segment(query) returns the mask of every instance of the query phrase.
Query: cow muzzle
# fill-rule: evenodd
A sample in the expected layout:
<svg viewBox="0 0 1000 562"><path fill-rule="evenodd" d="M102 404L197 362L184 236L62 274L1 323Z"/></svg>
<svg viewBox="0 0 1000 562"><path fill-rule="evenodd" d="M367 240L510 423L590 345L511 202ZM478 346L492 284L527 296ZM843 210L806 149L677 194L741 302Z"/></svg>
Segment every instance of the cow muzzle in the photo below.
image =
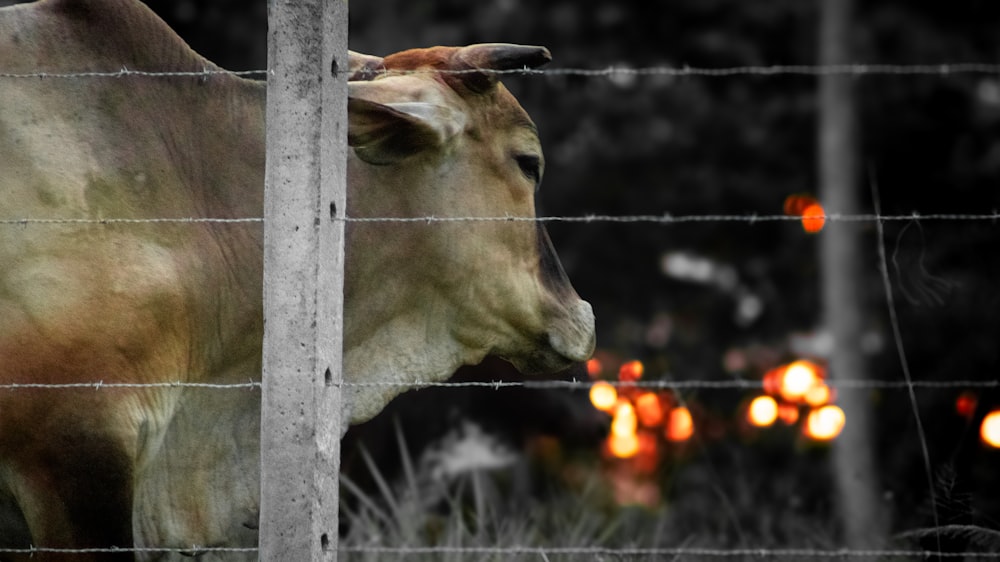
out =
<svg viewBox="0 0 1000 562"><path fill-rule="evenodd" d="M590 358L594 351L596 339L595 328L595 319L591 305L583 300L577 300L569 310L566 318L551 329L548 335L549 344L558 354L572 362L582 362Z"/></svg>

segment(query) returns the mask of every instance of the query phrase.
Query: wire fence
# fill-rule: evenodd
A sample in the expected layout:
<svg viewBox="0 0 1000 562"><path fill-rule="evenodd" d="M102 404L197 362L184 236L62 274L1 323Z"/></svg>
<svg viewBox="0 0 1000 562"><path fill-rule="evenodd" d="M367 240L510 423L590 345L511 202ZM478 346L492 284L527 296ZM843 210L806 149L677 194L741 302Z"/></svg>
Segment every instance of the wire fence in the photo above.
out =
<svg viewBox="0 0 1000 562"><path fill-rule="evenodd" d="M1000 551L945 552L902 549L863 550L841 549L765 549L550 547L534 547L514 545L491 547L429 547L364 545L338 547L339 552L408 555L426 554L572 556L695 556L717 558L773 557L793 559L865 558L880 557L1000 558ZM522 69L488 72L500 75L601 77L631 76L701 77L706 78L796 76L909 76L1000 75L1000 63L949 63L909 65L875 64L817 65L783 65L711 68L661 66L637 67ZM523 217L510 216L418 217L336 217L332 219L352 223L384 222L389 223L518 222L613 223L638 223L660 225L696 223L759 223L800 221L802 217L780 214L715 214L693 215L649 214ZM216 69L188 72L159 72L122 69L110 72L43 72L21 73L0 72L0 79L38 79L42 80L150 78L188 78L209 79L215 76L267 77L269 69L234 72ZM0 225L25 227L39 225L193 224L262 224L263 217L59 218L24 217L0 219ZM250 376L246 382L220 384L182 381L146 383L106 382L97 377L93 382L65 383L0 383L0 390L89 389L181 388L223 390L260 390L262 384ZM371 381L338 383L342 387L447 388L475 387L494 388L518 387L541 389L591 387L592 381L488 381L443 382L415 380L411 381ZM115 554L119 553L156 554L257 553L257 548L191 546L187 548L123 547L66 549L38 547L0 548L0 553L25 555L56 554ZM993 210L987 213L831 214L811 218L844 223L870 222L880 224L895 221L957 221L997 223L1000 212ZM1000 387L1000 380L869 380L830 380L830 387L865 389L963 389ZM725 390L759 390L764 384L759 380L668 380L665 376L659 380L607 381L617 387L681 390L698 389ZM482 72L474 71L433 71L440 73Z"/></svg>
<svg viewBox="0 0 1000 562"><path fill-rule="evenodd" d="M486 388L490 389L521 388L544 390L558 389L583 390L591 388L595 382L582 380L470 381L438 381L414 379L409 381L383 380L356 382L346 381L330 385L343 388L393 388L408 389L431 388ZM154 388L231 389L261 389L261 383L254 380L237 383L207 383L176 381L145 383L125 383L96 380L92 382L60 383L0 383L0 390L89 389L96 390ZM867 379L830 380L824 384L834 389L949 389L987 389L1000 388L1000 380L921 380L909 381ZM669 380L661 378L635 381L601 381L613 387L623 389L672 390L758 390L766 388L761 380L738 379L726 380Z"/></svg>
<svg viewBox="0 0 1000 562"><path fill-rule="evenodd" d="M340 553L360 553L403 556L412 555L490 555L506 557L532 555L544 558L548 556L660 556L683 557L691 556L726 559L739 558L832 559L912 557L922 559L975 557L989 559L1000 559L1000 552L990 551L973 551L957 553L928 550L888 549L795 549L746 548L728 549L696 548L651 548L629 547L617 548L595 547L537 547L516 545L491 547L471 546L454 547L444 546L421 547L413 546L396 547L372 545L338 547ZM205 547L193 546L185 549L169 548L51 548L37 547L15 548L0 548L0 554L15 554L32 556L42 554L121 554L125 553L148 554L181 554L194 557L210 554L255 554L259 550L254 547Z"/></svg>
<svg viewBox="0 0 1000 562"><path fill-rule="evenodd" d="M482 73L500 76L573 76L583 77L650 76L720 78L739 77L767 77L787 75L798 76L852 76L856 77L875 76L948 76L966 74L1000 74L1000 64L977 62L926 64L868 64L864 63L825 65L767 65L714 68L685 66L657 66L639 67L613 66L597 69L590 68L496 69L476 69L462 70L446 69L424 70L362 70L366 78L389 74L445 74L458 75L474 73ZM266 77L272 73L269 69L234 71L206 68L199 71L149 71L135 70L124 68L114 71L55 72L0 72L0 79L76 79L140 77L147 78L207 78L223 75L246 77ZM338 70L338 74L354 75L356 71Z"/></svg>
<svg viewBox="0 0 1000 562"><path fill-rule="evenodd" d="M330 219L337 222L354 223L428 223L481 222L578 223L646 223L666 225L694 223L746 223L750 225L775 222L802 222L802 216L775 214L634 215L593 215L576 216L547 216L535 217L513 216L434 216L408 217L362 217L340 216ZM264 217L222 218L200 217L156 218L30 218L0 218L0 225L15 226L42 225L96 225L169 223L174 224L202 224L206 223L233 224L264 223ZM997 222L1000 217L1000 212L992 211L988 213L918 213L887 215L874 213L846 214L835 213L810 215L809 220L850 223L960 221L969 222Z"/></svg>

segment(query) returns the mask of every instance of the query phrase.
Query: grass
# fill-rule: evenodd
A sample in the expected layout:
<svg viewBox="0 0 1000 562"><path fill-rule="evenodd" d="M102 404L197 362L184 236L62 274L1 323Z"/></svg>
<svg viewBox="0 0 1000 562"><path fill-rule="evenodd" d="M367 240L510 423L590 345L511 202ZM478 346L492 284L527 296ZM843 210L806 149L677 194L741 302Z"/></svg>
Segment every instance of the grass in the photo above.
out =
<svg viewBox="0 0 1000 562"><path fill-rule="evenodd" d="M353 509L342 508L341 519L350 528L341 539L341 559L351 561L402 560L409 561L612 560L797 560L757 554L764 549L803 549L836 550L841 547L830 504L829 481L822 455L802 455L790 466L773 465L746 447L728 445L673 464L668 470L650 478L661 486L664 500L657 507L619 506L613 502L607 463L593 458L562 464L554 480L561 482L542 495L520 492L510 471L468 474L450 483L429 482L405 454L402 481L388 483L368 459L378 490L366 493L344 480L342 493L359 499ZM735 556L612 553L608 549L652 549L738 549L747 551ZM439 548L443 551L407 553L378 551L378 547ZM587 555L558 552L565 549L603 548ZM570 485L565 484L565 474L576 474ZM550 550L518 552L515 547Z"/></svg>

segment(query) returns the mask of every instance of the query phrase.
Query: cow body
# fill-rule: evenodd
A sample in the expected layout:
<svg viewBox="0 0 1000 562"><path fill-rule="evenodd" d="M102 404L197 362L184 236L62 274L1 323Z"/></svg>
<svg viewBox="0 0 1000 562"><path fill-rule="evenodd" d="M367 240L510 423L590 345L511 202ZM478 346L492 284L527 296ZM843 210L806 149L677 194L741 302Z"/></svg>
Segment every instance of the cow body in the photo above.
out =
<svg viewBox="0 0 1000 562"><path fill-rule="evenodd" d="M259 474L259 391L168 386L109 386L177 382L225 384L260 380L262 331L262 228L257 222L94 222L105 219L249 218L263 215L265 84L222 75L209 77L0 78L0 220L43 219L55 222L0 225L0 384L70 384L104 382L105 388L32 388L0 391L0 513L20 512L24 519L0 529L0 546L129 547L251 546L256 544ZM445 378L461 365L495 352L532 371L550 370L588 355L593 345L593 315L562 278L543 275L548 240L533 224L485 224L480 231L366 222L348 225L345 290L345 380L370 382L391 371L408 380ZM349 214L356 216L534 215L530 182L511 159L511 151L539 150L514 99L499 84L469 93L432 75L387 76L351 85L350 140L358 154L349 165ZM141 4L131 0L54 0L0 10L0 73L214 70ZM345 416L358 421L374 415L398 389L351 387ZM422 51L399 59L399 65L437 64L468 49ZM508 122L486 136L482 117ZM361 62L391 70L392 61L368 57ZM127 553L94 557L132 559Z"/></svg>

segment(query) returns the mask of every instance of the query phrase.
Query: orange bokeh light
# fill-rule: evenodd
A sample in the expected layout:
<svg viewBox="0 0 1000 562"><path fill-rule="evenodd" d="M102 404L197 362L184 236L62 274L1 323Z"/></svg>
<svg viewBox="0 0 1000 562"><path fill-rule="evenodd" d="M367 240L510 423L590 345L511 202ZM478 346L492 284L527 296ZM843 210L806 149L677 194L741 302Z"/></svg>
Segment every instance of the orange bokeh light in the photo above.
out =
<svg viewBox="0 0 1000 562"><path fill-rule="evenodd" d="M824 208L818 203L814 203L804 208L801 214L803 229L808 233L815 233L820 231L825 226L826 216Z"/></svg>
<svg viewBox="0 0 1000 562"><path fill-rule="evenodd" d="M804 360L800 360L787 365L781 377L779 393L784 400L791 402L801 401L810 390L823 382L819 374L819 369L814 363Z"/></svg>
<svg viewBox="0 0 1000 562"><path fill-rule="evenodd" d="M644 372L644 366L639 360L632 360L621 365L618 376L621 381L636 381L640 379Z"/></svg>
<svg viewBox="0 0 1000 562"><path fill-rule="evenodd" d="M619 400L614 412L611 428L611 433L616 436L635 435L637 427L637 419L634 407L629 401Z"/></svg>
<svg viewBox="0 0 1000 562"><path fill-rule="evenodd" d="M1000 448L1000 410L994 410L987 414L984 418L981 425L980 434L983 441L987 444L995 448Z"/></svg>
<svg viewBox="0 0 1000 562"><path fill-rule="evenodd" d="M633 462L637 471L644 473L654 473L659 465L659 445L655 434L645 431L637 433L638 441L638 450Z"/></svg>
<svg viewBox="0 0 1000 562"><path fill-rule="evenodd" d="M842 409L834 405L827 405L813 410L812 409L807 417L804 430L807 436L813 439L825 441L832 440L840 434L846 422L846 418Z"/></svg>
<svg viewBox="0 0 1000 562"><path fill-rule="evenodd" d="M638 397L635 402L635 409L640 423L646 427L654 427L660 425L663 421L664 415L663 408L657 395L651 392L645 392Z"/></svg>
<svg viewBox="0 0 1000 562"><path fill-rule="evenodd" d="M595 378L599 376L602 372L603 366L600 360L596 358L590 358L586 363L586 367L588 374L591 378Z"/></svg>
<svg viewBox="0 0 1000 562"><path fill-rule="evenodd" d="M772 425L777 419L778 415L778 406L776 402L772 397L764 395L756 397L750 404L747 411L748 421L752 424L759 427L764 427Z"/></svg>
<svg viewBox="0 0 1000 562"><path fill-rule="evenodd" d="M767 371L763 379L763 386L764 390L767 394L776 395L780 393L781 381L784 373L785 367L778 367Z"/></svg>
<svg viewBox="0 0 1000 562"><path fill-rule="evenodd" d="M818 202L814 197L808 195L794 194L795 195L790 195L785 199L783 207L784 213L791 216L801 216L806 208Z"/></svg>
<svg viewBox="0 0 1000 562"><path fill-rule="evenodd" d="M974 416L978 402L977 396L973 392L967 391L960 394L956 400L955 407L957 413L961 416L967 418L971 418Z"/></svg>
<svg viewBox="0 0 1000 562"><path fill-rule="evenodd" d="M638 436L634 433L625 435L620 435L612 433L608 438L608 448L612 455L619 458L629 458L635 455L639 451L640 445Z"/></svg>
<svg viewBox="0 0 1000 562"><path fill-rule="evenodd" d="M692 416L688 408L681 406L670 411L665 432L666 439L676 442L689 440L695 430Z"/></svg>
<svg viewBox="0 0 1000 562"><path fill-rule="evenodd" d="M778 418L787 425L791 425L797 422L799 418L799 410L798 406L792 404L782 403L778 407Z"/></svg>
<svg viewBox="0 0 1000 562"><path fill-rule="evenodd" d="M822 406L830 402L832 397L832 392L829 386L819 379L806 393L803 398L806 404L816 407Z"/></svg>
<svg viewBox="0 0 1000 562"><path fill-rule="evenodd" d="M589 395L591 402L595 408L602 411L609 412L614 408L617 403L618 398L617 391L613 385L603 381L598 381L592 385Z"/></svg>

